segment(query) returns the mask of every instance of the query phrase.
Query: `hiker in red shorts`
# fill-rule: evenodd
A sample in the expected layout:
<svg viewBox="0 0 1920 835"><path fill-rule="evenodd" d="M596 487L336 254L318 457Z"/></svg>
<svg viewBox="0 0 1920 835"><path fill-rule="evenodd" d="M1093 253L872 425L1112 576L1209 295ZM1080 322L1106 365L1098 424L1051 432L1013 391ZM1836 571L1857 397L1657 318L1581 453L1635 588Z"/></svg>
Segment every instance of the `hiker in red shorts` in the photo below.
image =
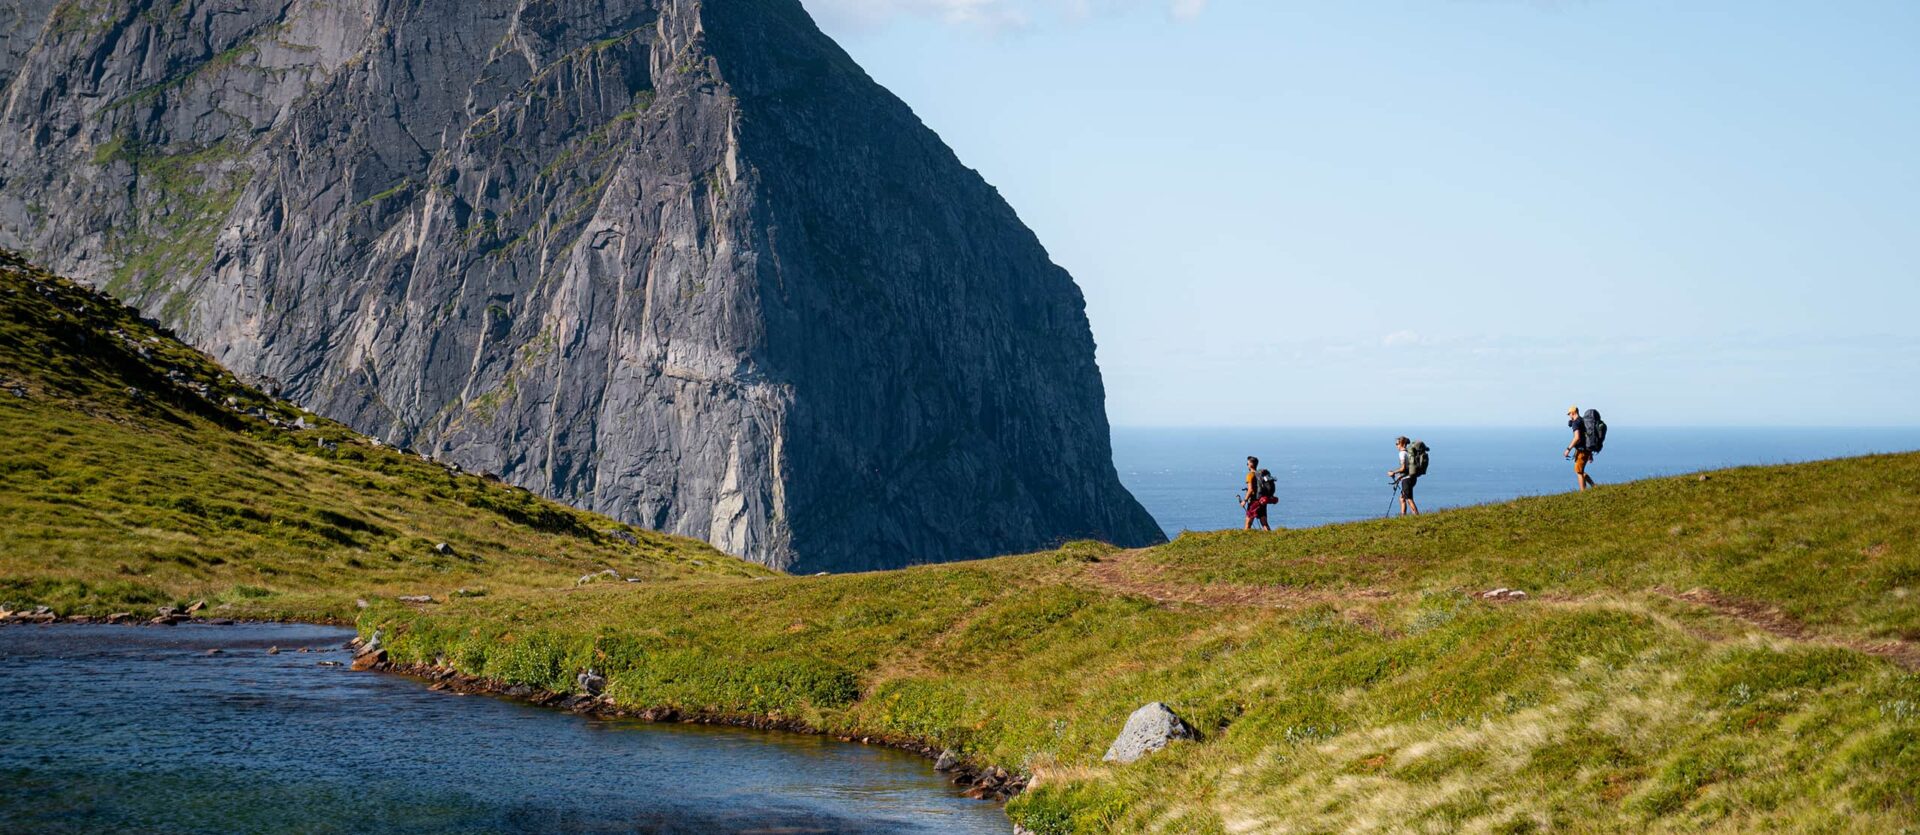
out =
<svg viewBox="0 0 1920 835"><path fill-rule="evenodd" d="M1268 506L1277 503L1277 484L1270 472L1259 468L1259 460L1255 457L1249 456L1246 484L1241 494L1241 503L1246 513L1245 530L1251 530L1256 520L1264 530L1271 531L1272 529L1268 521Z"/></svg>

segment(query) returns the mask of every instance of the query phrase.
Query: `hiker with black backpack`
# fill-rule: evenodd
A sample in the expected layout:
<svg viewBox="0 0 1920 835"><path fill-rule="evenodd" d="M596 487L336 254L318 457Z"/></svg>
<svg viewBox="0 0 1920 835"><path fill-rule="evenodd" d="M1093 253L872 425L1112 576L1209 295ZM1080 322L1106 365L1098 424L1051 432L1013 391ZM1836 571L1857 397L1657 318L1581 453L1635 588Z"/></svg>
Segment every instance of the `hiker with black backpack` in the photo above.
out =
<svg viewBox="0 0 1920 835"><path fill-rule="evenodd" d="M1401 515L1420 515L1414 497L1414 489L1418 479L1426 473L1429 461L1429 449L1424 442L1411 440L1403 435L1395 439L1399 457L1399 467L1388 472L1398 490Z"/></svg>
<svg viewBox="0 0 1920 835"><path fill-rule="evenodd" d="M1589 409L1582 413L1577 405L1568 409L1568 426L1573 430L1573 437L1565 451L1565 456L1573 461L1577 485L1582 492L1596 484L1586 471L1587 467L1604 445L1607 427L1597 410Z"/></svg>
<svg viewBox="0 0 1920 835"><path fill-rule="evenodd" d="M1268 506L1277 503L1277 483L1270 471L1259 468L1259 461L1258 457L1248 456L1248 471L1246 486L1241 493L1241 503L1246 512L1245 530L1252 530L1255 521L1258 521L1264 530L1271 531L1271 527L1268 521Z"/></svg>

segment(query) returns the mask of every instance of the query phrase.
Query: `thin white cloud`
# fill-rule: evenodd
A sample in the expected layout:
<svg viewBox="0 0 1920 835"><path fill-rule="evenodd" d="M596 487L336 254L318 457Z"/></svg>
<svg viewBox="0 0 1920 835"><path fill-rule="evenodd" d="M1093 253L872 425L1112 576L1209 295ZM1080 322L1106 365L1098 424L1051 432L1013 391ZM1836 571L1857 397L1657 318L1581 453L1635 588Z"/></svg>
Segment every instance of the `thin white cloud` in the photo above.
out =
<svg viewBox="0 0 1920 835"><path fill-rule="evenodd" d="M1382 340L1383 347L1392 348L1419 344L1422 340L1418 333L1410 330L1402 330L1386 335Z"/></svg>
<svg viewBox="0 0 1920 835"><path fill-rule="evenodd" d="M878 26L900 17L920 17L953 25L992 30L1020 29L1048 16L1069 20L1081 20L1104 14L1146 7L1160 7L1175 21L1190 21L1204 12L1210 0L803 0L809 11L830 26Z"/></svg>

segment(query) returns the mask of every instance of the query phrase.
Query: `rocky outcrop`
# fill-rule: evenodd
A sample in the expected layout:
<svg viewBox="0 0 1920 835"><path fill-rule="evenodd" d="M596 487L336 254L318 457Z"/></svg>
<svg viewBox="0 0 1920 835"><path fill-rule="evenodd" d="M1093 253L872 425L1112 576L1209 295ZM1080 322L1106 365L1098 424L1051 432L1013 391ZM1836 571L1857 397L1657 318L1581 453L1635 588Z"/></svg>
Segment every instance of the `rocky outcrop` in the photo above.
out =
<svg viewBox="0 0 1920 835"><path fill-rule="evenodd" d="M1081 293L996 193L816 28L795 0L486 0L436 4L383 0L68 0L26 0L0 18L0 242L126 297L231 367L362 431L646 527L703 538L732 553L791 570L844 570L993 555L1087 537L1133 546L1161 540L1159 529L1118 482L1111 460L1103 391Z"/></svg>
<svg viewBox="0 0 1920 835"><path fill-rule="evenodd" d="M1142 707L1131 714L1122 731L1103 757L1103 761L1125 764L1135 762L1148 754L1163 749L1174 740L1193 739L1197 736L1188 724L1163 703L1155 702Z"/></svg>
<svg viewBox="0 0 1920 835"><path fill-rule="evenodd" d="M351 669L355 671L362 671L375 668L386 663L387 653L381 639L381 633L377 630L364 642L356 637L346 645L354 652Z"/></svg>

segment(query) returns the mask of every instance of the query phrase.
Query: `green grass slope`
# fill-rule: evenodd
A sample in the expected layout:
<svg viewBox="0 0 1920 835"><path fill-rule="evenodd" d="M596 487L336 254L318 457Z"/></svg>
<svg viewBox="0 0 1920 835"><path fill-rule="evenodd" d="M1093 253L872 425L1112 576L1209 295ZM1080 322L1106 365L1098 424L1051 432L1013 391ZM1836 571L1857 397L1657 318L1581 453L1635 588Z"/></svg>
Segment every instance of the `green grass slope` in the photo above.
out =
<svg viewBox="0 0 1920 835"><path fill-rule="evenodd" d="M607 571L648 580L767 576L772 573L728 557L699 542L644 532L383 446L248 387L201 354L156 329L120 303L31 267L14 254L0 251L0 610L47 604L60 614L151 613L156 606L206 599L210 616L324 619L352 618L357 598L425 594L441 599L464 587L471 594L573 585L585 573Z"/></svg>
<svg viewBox="0 0 1920 835"><path fill-rule="evenodd" d="M1008 813L1039 833L1145 831L1213 833L1323 831L1914 831L1920 824L1920 604L1920 455L1908 454L1672 478L1430 515L1293 532L1192 534L1161 548L1130 553L1086 543L1049 553L877 574L509 594L421 610L382 604L362 616L362 630L382 628L397 661L446 665L471 674L568 692L577 668L600 669L620 705L797 720L828 733L930 742L1035 778ZM1100 761L1130 711L1164 700L1203 735L1126 767ZM1526 590L1522 601L1483 598L1498 586Z"/></svg>
<svg viewBox="0 0 1920 835"><path fill-rule="evenodd" d="M689 542L646 534L376 445L254 391L114 304L0 254L0 607L39 603L91 614L205 597L232 616L357 618L361 631L382 630L391 658L565 693L590 666L619 706L793 722L838 734L927 742L1033 778L1008 814L1039 833L1385 831L1920 831L1920 453L1607 485L1594 492L1295 532L1197 534L1142 552L1083 543L1047 553L866 575L779 577ZM1150 700L1167 702L1201 734L1129 766L1103 764L1100 757L1131 711ZM573 582L605 567L649 583ZM1498 587L1525 589L1525 599L1487 599ZM396 596L422 592L443 602L405 605Z"/></svg>

